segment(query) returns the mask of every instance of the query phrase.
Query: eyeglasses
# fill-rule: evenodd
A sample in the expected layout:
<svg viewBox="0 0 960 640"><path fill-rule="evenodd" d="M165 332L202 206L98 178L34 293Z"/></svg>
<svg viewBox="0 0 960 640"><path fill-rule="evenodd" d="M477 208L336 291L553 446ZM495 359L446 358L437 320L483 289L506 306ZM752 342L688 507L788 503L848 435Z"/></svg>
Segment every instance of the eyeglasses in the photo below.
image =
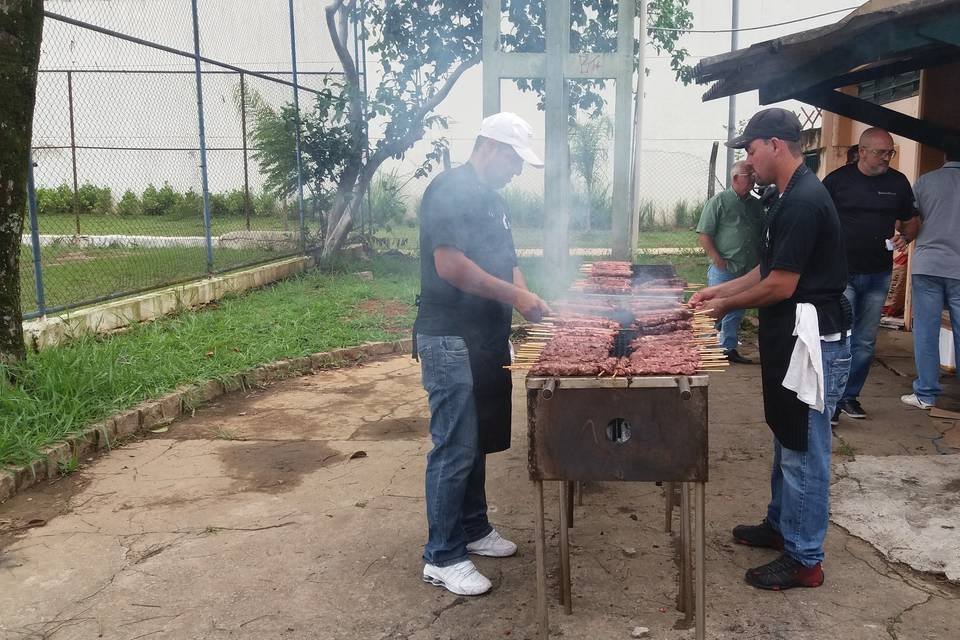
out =
<svg viewBox="0 0 960 640"><path fill-rule="evenodd" d="M896 156L897 152L895 149L866 149L875 157L880 158L891 159Z"/></svg>

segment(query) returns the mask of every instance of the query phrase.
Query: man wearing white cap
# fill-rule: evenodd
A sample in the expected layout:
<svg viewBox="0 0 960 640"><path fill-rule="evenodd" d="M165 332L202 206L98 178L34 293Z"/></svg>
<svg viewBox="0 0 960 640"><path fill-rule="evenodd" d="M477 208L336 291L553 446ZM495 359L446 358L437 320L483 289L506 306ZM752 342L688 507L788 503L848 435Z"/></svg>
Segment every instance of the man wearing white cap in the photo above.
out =
<svg viewBox="0 0 960 640"><path fill-rule="evenodd" d="M493 586L477 569L467 554L495 557L512 556L517 546L500 535L488 522L485 489L485 455L509 448L512 380L504 365L510 364L509 337L513 309L534 322L550 310L546 303L528 289L518 266L505 202L496 192L522 171L524 161L539 168L544 165L531 149L532 128L513 113L504 112L485 118L468 162L436 176L423 195L420 213L421 287L414 330L414 350L421 363L423 386L428 393L433 450L428 454L425 485L428 539L424 549L423 580L461 595L480 595Z"/></svg>

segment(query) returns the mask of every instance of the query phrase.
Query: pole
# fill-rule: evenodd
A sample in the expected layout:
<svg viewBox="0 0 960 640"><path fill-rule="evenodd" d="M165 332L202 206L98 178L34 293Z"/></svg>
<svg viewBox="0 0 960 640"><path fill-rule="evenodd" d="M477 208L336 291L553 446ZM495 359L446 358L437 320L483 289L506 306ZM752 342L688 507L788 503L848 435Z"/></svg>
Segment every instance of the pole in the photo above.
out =
<svg viewBox="0 0 960 640"><path fill-rule="evenodd" d="M712 144L708 174L707 198L711 198L715 195L716 173L716 165L719 143L715 141Z"/></svg>
<svg viewBox="0 0 960 640"><path fill-rule="evenodd" d="M303 194L303 179L301 155L301 135L298 91L296 87L298 83L296 48L295 24L293 0L288 0L291 54L293 93L293 100L295 112L295 143L297 178L297 190L301 249L306 249L306 236Z"/></svg>
<svg viewBox="0 0 960 640"><path fill-rule="evenodd" d="M74 105L72 83L72 72L67 70L68 103L68 107L70 131L70 143L72 162L73 194L73 211L75 219L75 232L78 237L81 233L79 211L78 181L75 130Z"/></svg>
<svg viewBox="0 0 960 640"><path fill-rule="evenodd" d="M245 75L241 71L240 76L241 117L242 135L243 163L244 187L244 206L246 221L246 230L250 231L251 225L251 220L248 165L247 129L246 120L246 106Z"/></svg>
<svg viewBox="0 0 960 640"><path fill-rule="evenodd" d="M644 55L646 32L646 2L642 2L638 4L639 16L639 27L637 31L641 45L639 49L636 94L634 98L633 164L630 213L630 242L631 260L637 249L639 230L639 214L641 195L641 182L642 154L641 150L642 142L642 115L645 69Z"/></svg>
<svg viewBox="0 0 960 640"><path fill-rule="evenodd" d="M731 95L728 100L727 141L737 136L736 127L736 95ZM735 51L738 47L739 7L739 0L732 0L731 33L731 51ZM728 148L726 155L726 172L725 184L728 189L731 185L731 180L730 176L734 162L735 150Z"/></svg>
<svg viewBox="0 0 960 640"><path fill-rule="evenodd" d="M41 316L46 315L45 298L41 259L41 251L39 233L38 215L35 190L34 169L35 163L31 153L28 164L28 211L30 226L34 272L36 302L38 311Z"/></svg>
<svg viewBox="0 0 960 640"><path fill-rule="evenodd" d="M206 243L207 265L208 272L213 272L213 260L211 227L206 146L203 103L202 78L201 71L198 10L197 0L191 0L192 10L195 72L197 99L198 122L200 155L200 163L202 190L204 223Z"/></svg>

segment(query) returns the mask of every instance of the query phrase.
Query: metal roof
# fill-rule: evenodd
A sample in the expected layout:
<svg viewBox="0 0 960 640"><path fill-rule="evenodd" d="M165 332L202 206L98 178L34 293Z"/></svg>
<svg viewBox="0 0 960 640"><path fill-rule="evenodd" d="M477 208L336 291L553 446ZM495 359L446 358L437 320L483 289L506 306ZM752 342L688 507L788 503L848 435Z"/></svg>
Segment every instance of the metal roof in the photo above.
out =
<svg viewBox="0 0 960 640"><path fill-rule="evenodd" d="M695 68L695 77L699 84L714 83L702 97L705 101L759 89L761 105L792 98L802 99L803 92L831 89L886 75L938 65L960 60L960 0L870 0L835 24L805 31L759 43L747 48L703 59Z"/></svg>

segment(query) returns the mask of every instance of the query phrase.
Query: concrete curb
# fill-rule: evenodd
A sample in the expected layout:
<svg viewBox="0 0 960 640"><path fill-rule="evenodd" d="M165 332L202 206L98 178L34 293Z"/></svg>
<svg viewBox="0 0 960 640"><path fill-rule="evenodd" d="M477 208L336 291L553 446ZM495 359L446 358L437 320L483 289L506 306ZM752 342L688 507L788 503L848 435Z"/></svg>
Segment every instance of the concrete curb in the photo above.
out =
<svg viewBox="0 0 960 640"><path fill-rule="evenodd" d="M373 342L302 357L268 363L221 380L215 380L184 386L159 398L145 402L133 408L119 412L102 421L89 426L77 435L47 447L42 457L27 465L19 466L10 465L0 470L0 503L45 480L57 477L65 466L74 466L76 462L112 449L118 443L138 433L170 424L178 417L227 393L259 386L264 383L302 375L314 370L351 365L372 358L412 352L412 339L389 342Z"/></svg>

